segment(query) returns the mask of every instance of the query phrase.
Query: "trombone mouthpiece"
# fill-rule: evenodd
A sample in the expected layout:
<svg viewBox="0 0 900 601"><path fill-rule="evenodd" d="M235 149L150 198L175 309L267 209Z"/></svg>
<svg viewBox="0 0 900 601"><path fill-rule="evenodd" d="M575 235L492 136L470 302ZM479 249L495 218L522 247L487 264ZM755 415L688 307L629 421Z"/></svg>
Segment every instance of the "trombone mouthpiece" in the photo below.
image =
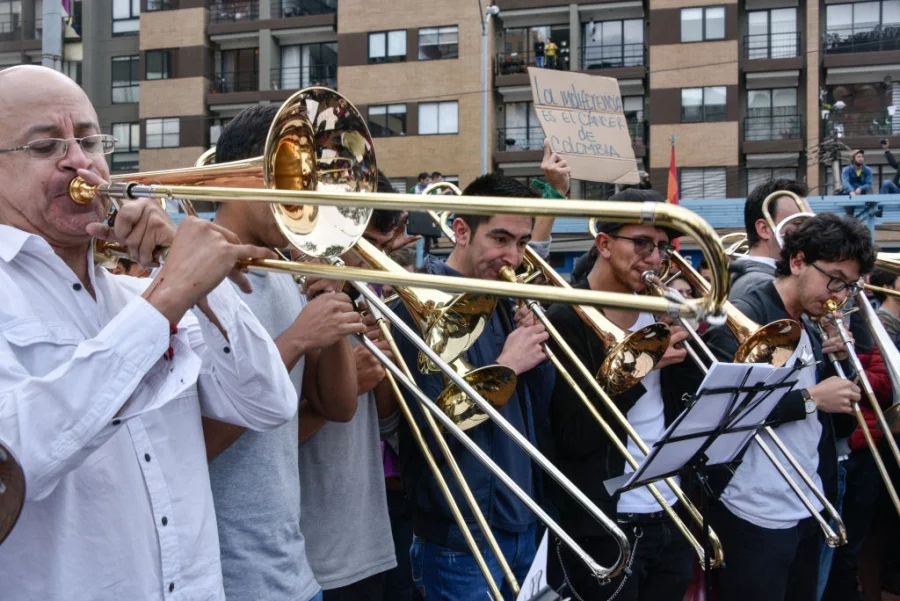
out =
<svg viewBox="0 0 900 601"><path fill-rule="evenodd" d="M506 281L514 283L517 282L517 277L514 270L509 266L507 265L499 269L499 274L501 278Z"/></svg>
<svg viewBox="0 0 900 601"><path fill-rule="evenodd" d="M76 204L83 205L90 204L97 193L97 187L86 183L81 177L76 177L69 183L68 190L69 196Z"/></svg>

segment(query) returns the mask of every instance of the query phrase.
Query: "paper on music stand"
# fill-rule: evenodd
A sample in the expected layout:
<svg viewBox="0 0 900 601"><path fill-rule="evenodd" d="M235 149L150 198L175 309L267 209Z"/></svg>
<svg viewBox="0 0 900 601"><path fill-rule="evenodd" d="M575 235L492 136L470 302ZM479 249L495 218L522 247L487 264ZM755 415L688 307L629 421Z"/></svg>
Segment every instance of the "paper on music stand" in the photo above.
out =
<svg viewBox="0 0 900 601"><path fill-rule="evenodd" d="M727 412L739 407L741 423L748 424L751 417L762 416L756 423L760 423L771 411L784 393L783 388L762 396L745 411L743 406L749 392L737 391L738 387L752 387L761 383L769 383L769 378L777 381L776 372L783 377L790 373L790 368L776 369L768 365L754 364L714 363L699 388L697 401L682 413L666 430L661 439L664 445L658 443L653 446L648 456L635 472L605 481L606 488L611 493L644 485L674 474L693 459L707 443L709 438L724 420L728 419ZM727 463L740 451L754 431L721 435L706 451L709 464ZM714 449L715 443L721 439L722 443ZM707 391L724 390L716 393Z"/></svg>
<svg viewBox="0 0 900 601"><path fill-rule="evenodd" d="M538 595L542 590L548 586L547 581L548 545L548 530L545 531L533 562L525 579L521 584L520 591L515 601L529 601Z"/></svg>

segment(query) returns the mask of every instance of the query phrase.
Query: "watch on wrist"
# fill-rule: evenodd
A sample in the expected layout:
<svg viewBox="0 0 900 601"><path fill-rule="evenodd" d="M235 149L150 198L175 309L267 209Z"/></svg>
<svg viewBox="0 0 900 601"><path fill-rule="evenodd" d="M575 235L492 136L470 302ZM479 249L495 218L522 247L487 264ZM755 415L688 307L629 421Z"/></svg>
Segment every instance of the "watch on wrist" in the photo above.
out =
<svg viewBox="0 0 900 601"><path fill-rule="evenodd" d="M807 415L814 413L817 409L817 404L816 400L812 397L807 388L805 388L800 391L803 398L806 412Z"/></svg>

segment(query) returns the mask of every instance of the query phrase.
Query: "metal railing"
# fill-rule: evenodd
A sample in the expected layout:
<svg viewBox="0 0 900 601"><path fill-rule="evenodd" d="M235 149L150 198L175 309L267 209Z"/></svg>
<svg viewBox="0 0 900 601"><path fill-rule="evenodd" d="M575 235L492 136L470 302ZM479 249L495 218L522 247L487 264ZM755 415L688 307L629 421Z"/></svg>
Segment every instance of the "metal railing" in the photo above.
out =
<svg viewBox="0 0 900 601"><path fill-rule="evenodd" d="M752 115L744 118L744 141L792 140L801 139L802 117L796 113L785 114Z"/></svg>
<svg viewBox="0 0 900 601"><path fill-rule="evenodd" d="M258 69L216 73L213 78L213 93L228 93L254 91L259 91L259 74Z"/></svg>
<svg viewBox="0 0 900 601"><path fill-rule="evenodd" d="M582 53L582 70L636 67L646 66L646 49L643 43L625 43L613 45L600 45L584 46Z"/></svg>
<svg viewBox="0 0 900 601"><path fill-rule="evenodd" d="M649 132L649 130L647 122L643 120L642 116L635 119L630 119L626 117L629 133L634 144L640 143L645 146L647 145L647 141L645 138L645 134Z"/></svg>
<svg viewBox="0 0 900 601"><path fill-rule="evenodd" d="M508 75L512 74L525 73L528 67L533 66L537 66L537 58L531 49L523 51L512 51L498 52L495 58L494 71L496 75ZM568 70L570 67L570 56L567 50L566 52L557 54L555 63L553 67L560 70ZM548 67L546 61L546 57L544 57L543 67Z"/></svg>
<svg viewBox="0 0 900 601"><path fill-rule="evenodd" d="M4 42L28 40L38 40L42 39L42 18L37 20L0 22L0 42ZM13 14L8 16L17 19L19 15Z"/></svg>
<svg viewBox="0 0 900 601"><path fill-rule="evenodd" d="M830 29L825 32L823 40L823 51L828 54L868 52L881 51L900 50L900 23L881 24L880 23L855 25L851 27Z"/></svg>
<svg viewBox="0 0 900 601"><path fill-rule="evenodd" d="M853 111L845 109L841 111L832 111L829 120L823 123L825 136L846 137L873 136L883 136L894 135L891 117L886 110L876 111Z"/></svg>
<svg viewBox="0 0 900 601"><path fill-rule="evenodd" d="M280 67L271 69L271 89L276 90L297 90L312 86L317 86L337 89L337 65L315 65L303 67Z"/></svg>
<svg viewBox="0 0 900 601"><path fill-rule="evenodd" d="M178 9L178 0L146 0L145 6L144 10L148 12L158 11L173 10Z"/></svg>
<svg viewBox="0 0 900 601"><path fill-rule="evenodd" d="M251 21L259 20L259 4L258 0L211 0L209 4L210 18L210 24Z"/></svg>
<svg viewBox="0 0 900 601"><path fill-rule="evenodd" d="M545 137L541 126L533 126L531 127L507 127L498 129L498 151L511 151L542 150Z"/></svg>
<svg viewBox="0 0 900 601"><path fill-rule="evenodd" d="M333 14L337 12L337 0L272 0L271 15L272 18L280 18L305 16L327 14Z"/></svg>
<svg viewBox="0 0 900 601"><path fill-rule="evenodd" d="M801 50L800 32L778 32L776 33L745 35L742 44L742 58L746 60L791 58L800 56Z"/></svg>

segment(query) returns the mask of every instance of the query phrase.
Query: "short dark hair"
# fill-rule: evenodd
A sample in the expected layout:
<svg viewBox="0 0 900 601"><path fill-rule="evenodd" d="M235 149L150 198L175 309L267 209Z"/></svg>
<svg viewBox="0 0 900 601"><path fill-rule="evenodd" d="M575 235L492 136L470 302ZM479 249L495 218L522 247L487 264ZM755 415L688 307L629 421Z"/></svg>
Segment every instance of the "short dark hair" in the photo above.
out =
<svg viewBox="0 0 900 601"><path fill-rule="evenodd" d="M477 178L468 185L462 192L462 196L492 196L514 198L536 198L537 196L528 186L513 178L495 173L488 173ZM475 232L480 225L489 221L493 217L488 215L469 215L457 214L456 217L462 219Z"/></svg>
<svg viewBox="0 0 900 601"><path fill-rule="evenodd" d="M270 127L281 105L273 104L262 105L258 104L247 108L242 111L224 127L216 145L216 163L221 163L252 158L263 154Z"/></svg>
<svg viewBox="0 0 900 601"><path fill-rule="evenodd" d="M418 176L418 180L420 181L424 179L429 178L430 176L428 172L421 172Z"/></svg>
<svg viewBox="0 0 900 601"><path fill-rule="evenodd" d="M745 228L748 242L751 247L756 246L760 241L755 225L758 220L763 218L762 206L765 199L774 192L784 190L795 194L801 197L806 197L809 191L807 185L803 182L791 179L773 179L758 185L752 190L745 203L744 214ZM771 212L773 216L777 211L777 204L783 199L779 198L776 202Z"/></svg>
<svg viewBox="0 0 900 601"><path fill-rule="evenodd" d="M443 177L441 173L437 171L433 171L431 175L432 178L439 177Z"/></svg>
<svg viewBox="0 0 900 601"><path fill-rule="evenodd" d="M894 286L898 275L890 271L881 268L877 268L872 271L869 283L873 286L881 287ZM878 291L872 291L875 298L881 302L885 301L887 295Z"/></svg>
<svg viewBox="0 0 900 601"><path fill-rule="evenodd" d="M392 230L397 227L402 215L402 211L374 209L369 222L369 226L384 234L388 233ZM383 171L379 170L377 176L377 191L380 193L396 193L396 191L388 178Z"/></svg>
<svg viewBox="0 0 900 601"><path fill-rule="evenodd" d="M780 277L791 275L790 258L801 252L804 254L804 261L808 264L821 260L831 262L838 262L848 260L856 260L860 267L860 276L868 273L873 269L875 260L875 248L870 231L863 223L854 217L846 215L839 216L833 213L822 213L806 220L797 228L786 234L780 257L776 267L776 275Z"/></svg>

